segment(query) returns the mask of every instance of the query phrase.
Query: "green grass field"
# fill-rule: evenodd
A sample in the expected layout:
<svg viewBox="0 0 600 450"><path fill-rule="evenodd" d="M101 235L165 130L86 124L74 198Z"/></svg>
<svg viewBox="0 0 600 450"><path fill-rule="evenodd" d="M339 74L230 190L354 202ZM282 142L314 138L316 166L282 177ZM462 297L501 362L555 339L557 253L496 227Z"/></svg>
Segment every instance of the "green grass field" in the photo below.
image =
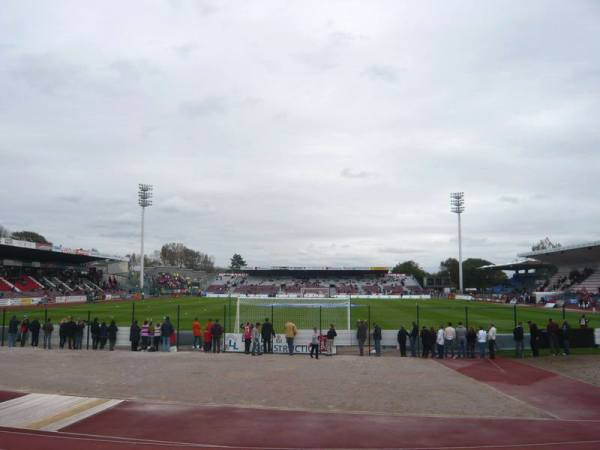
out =
<svg viewBox="0 0 600 450"><path fill-rule="evenodd" d="M384 329L396 329L401 325L410 326L411 322L417 320L417 308L420 325L438 326L449 321L456 323L460 321L475 326L481 325L487 327L492 321L500 332L508 332L512 330L514 322L514 309L512 305L492 304L440 299L432 300L385 300L360 299L352 301L351 322L354 326L357 319L369 319L369 306L371 323L377 323ZM175 324L179 305L180 311L180 330L191 329L192 320L197 317L203 322L210 318L225 321L228 331L232 330L235 318L236 301L219 298L179 297L181 298L164 298L135 301L135 318L140 322L144 320L162 321L164 316L170 316ZM118 325L126 326L131 323L133 308L133 301L47 307L47 315L57 322L64 317L71 316L84 319L98 317L101 321L114 319ZM325 328L332 322L339 328L343 328L347 321L347 309L340 308L298 308L281 307L272 309L275 328L280 332L286 320L291 319L301 328L309 328L313 326ZM529 319L544 327L548 319L562 320L562 311L518 305L517 310L517 318L525 324ZM45 314L44 307L34 307L25 309L14 309L6 308L6 322L15 313L19 319L26 313L30 318L37 317L42 320ZM255 308L250 312L241 309L242 320L262 321L266 317L271 318L271 308ZM567 312L566 317L573 326L577 326L581 314L577 312ZM587 313L591 327L600 327L600 315Z"/></svg>

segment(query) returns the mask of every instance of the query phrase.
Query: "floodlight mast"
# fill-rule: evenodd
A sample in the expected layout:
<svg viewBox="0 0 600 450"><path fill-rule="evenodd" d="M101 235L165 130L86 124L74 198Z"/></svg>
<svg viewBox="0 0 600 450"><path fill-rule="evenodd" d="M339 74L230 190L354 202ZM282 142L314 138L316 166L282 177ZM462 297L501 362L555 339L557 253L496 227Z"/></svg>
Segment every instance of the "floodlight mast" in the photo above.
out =
<svg viewBox="0 0 600 450"><path fill-rule="evenodd" d="M465 211L464 196L464 192L455 192L450 194L451 213L452 212L458 215L458 235L459 257L459 293L463 294L463 278L462 255L462 243L461 220L461 214Z"/></svg>
<svg viewBox="0 0 600 450"><path fill-rule="evenodd" d="M144 225L145 209L152 205L153 186L148 184L139 184L138 195L138 203L141 208L141 241L140 264L140 291L143 296L144 282Z"/></svg>

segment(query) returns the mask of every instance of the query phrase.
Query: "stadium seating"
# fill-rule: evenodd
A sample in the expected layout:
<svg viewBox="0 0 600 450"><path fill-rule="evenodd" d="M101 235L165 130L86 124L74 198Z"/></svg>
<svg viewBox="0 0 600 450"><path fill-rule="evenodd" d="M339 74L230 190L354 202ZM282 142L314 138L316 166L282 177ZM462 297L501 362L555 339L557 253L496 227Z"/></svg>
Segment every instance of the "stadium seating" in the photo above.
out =
<svg viewBox="0 0 600 450"><path fill-rule="evenodd" d="M27 292L31 292L45 289L44 286L37 281L31 276L22 276L17 279L13 283L20 291Z"/></svg>
<svg viewBox="0 0 600 450"><path fill-rule="evenodd" d="M272 284L259 285L251 284L245 284L247 285L240 286L234 289L234 294L247 295L261 295L274 296L277 294L278 290L277 286Z"/></svg>
<svg viewBox="0 0 600 450"><path fill-rule="evenodd" d="M406 275L374 276L343 276L328 278L324 277L318 278L293 278L289 276L277 276L262 277L255 275L236 274L235 276L227 276L227 274L219 274L211 283L206 290L206 295L225 295L274 296L278 295L289 296L295 296L308 289L317 289L328 290L331 295L401 295L409 293L422 293L422 288L414 278Z"/></svg>
<svg viewBox="0 0 600 450"><path fill-rule="evenodd" d="M228 285L224 284L211 284L211 285L207 287L207 293L210 294L215 294L219 295L222 294L226 294L228 293L230 288Z"/></svg>
<svg viewBox="0 0 600 450"><path fill-rule="evenodd" d="M14 287L5 279L1 277L0 278L0 291L7 292L9 292L14 290Z"/></svg>

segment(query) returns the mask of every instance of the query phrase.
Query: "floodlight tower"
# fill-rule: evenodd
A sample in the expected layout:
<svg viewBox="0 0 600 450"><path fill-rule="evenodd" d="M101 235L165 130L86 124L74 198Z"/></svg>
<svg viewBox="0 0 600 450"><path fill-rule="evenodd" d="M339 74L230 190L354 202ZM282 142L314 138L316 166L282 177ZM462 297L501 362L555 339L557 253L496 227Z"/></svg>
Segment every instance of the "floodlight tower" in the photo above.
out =
<svg viewBox="0 0 600 450"><path fill-rule="evenodd" d="M140 265L140 290L143 296L144 282L144 223L145 209L152 205L152 194L153 186L146 184L139 184L138 197L138 204L142 207L141 214L141 249L140 256L141 260Z"/></svg>
<svg viewBox="0 0 600 450"><path fill-rule="evenodd" d="M462 243L461 220L461 214L465 211L464 200L464 192L455 192L450 194L451 212L457 214L458 218L458 235L459 257L459 293L463 294L463 278L462 255Z"/></svg>

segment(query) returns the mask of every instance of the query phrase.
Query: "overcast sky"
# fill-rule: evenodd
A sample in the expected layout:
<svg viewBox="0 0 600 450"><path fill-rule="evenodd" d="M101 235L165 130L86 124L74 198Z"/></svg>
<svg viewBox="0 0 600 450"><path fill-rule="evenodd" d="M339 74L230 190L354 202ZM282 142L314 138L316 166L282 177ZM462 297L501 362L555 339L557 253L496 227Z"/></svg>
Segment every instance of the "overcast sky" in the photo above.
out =
<svg viewBox="0 0 600 450"><path fill-rule="evenodd" d="M217 264L226 265L233 252L240 252L250 265L391 265L411 258L434 270L441 260L457 254L456 217L449 211L449 192L465 191L466 207L463 221L464 255L505 263L545 236L564 244L600 239L598 189L600 169L600 3L592 1L405 2L261 1L3 1L0 7L0 154L1 158L0 223L12 230L36 230L55 243L121 254L139 252L140 210L137 206L137 183L155 184L155 204L146 213L147 250L158 249L163 242L177 241L215 256Z"/></svg>

